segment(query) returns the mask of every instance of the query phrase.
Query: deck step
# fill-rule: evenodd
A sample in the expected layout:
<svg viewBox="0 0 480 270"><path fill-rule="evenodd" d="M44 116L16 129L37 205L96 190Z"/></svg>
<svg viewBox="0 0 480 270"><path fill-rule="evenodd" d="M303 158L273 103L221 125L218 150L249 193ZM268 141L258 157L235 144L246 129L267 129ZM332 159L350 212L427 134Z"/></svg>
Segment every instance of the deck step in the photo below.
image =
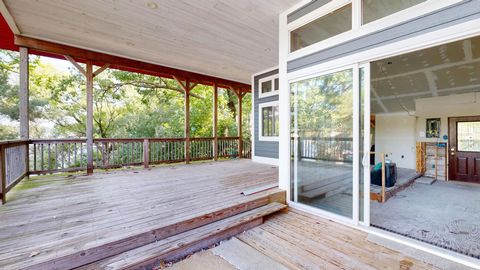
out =
<svg viewBox="0 0 480 270"><path fill-rule="evenodd" d="M285 191L278 189L263 192L254 198L248 199L246 198L244 202L228 205L220 209L210 212L199 213L188 219L159 227L155 226L146 227L144 230L140 231L136 234L125 237L119 236L118 240L104 243L100 243L95 246L76 250L74 252L36 263L35 265L31 265L28 269L73 269L93 263L125 252L140 247L198 228L227 218L232 217L269 204L273 202L281 203L285 203Z"/></svg>
<svg viewBox="0 0 480 270"><path fill-rule="evenodd" d="M175 235L164 239L123 253L89 265L79 268L83 270L92 269L120 269L124 270L129 269L150 269L158 265L162 261L170 261L182 258L189 254L207 247L259 225L263 223L263 218L269 215L286 208L286 205L278 202L272 202L267 205L224 219L209 224L198 228Z"/></svg>

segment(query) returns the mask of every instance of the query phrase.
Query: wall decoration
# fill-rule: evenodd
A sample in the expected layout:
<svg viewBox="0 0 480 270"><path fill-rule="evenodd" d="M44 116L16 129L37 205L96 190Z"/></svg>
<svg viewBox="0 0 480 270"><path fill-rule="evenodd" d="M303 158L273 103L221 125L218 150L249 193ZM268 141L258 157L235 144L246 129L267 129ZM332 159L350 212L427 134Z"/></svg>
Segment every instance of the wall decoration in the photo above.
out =
<svg viewBox="0 0 480 270"><path fill-rule="evenodd" d="M426 122L426 137L429 138L439 138L440 136L441 119L439 118L433 118L431 119L427 119Z"/></svg>

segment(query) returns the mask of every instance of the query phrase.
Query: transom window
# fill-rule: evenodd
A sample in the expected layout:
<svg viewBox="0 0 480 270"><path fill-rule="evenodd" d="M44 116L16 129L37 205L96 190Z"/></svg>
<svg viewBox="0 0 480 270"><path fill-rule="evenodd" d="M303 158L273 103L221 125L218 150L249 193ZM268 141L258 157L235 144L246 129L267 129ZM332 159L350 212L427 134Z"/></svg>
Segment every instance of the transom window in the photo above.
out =
<svg viewBox="0 0 480 270"><path fill-rule="evenodd" d="M293 52L308 46L342 33L352 29L352 4L349 4L336 10L298 28L290 32L290 51Z"/></svg>
<svg viewBox="0 0 480 270"><path fill-rule="evenodd" d="M259 98L261 98L278 94L279 86L279 82L278 75L274 75L269 77L263 78L259 80Z"/></svg>
<svg viewBox="0 0 480 270"><path fill-rule="evenodd" d="M379 19L402 10L413 6L428 0L394 0L396 1L388 0L362 0L362 10L363 8L362 16L363 24L365 24Z"/></svg>
<svg viewBox="0 0 480 270"><path fill-rule="evenodd" d="M344 33L363 28L362 26L417 5L424 2L432 1L434 0L333 0L314 11L309 13L303 17L288 24L289 32L290 53L298 51L311 45L316 44L328 39L333 38L332 44L342 38L337 37ZM382 24L379 20L374 27L381 28ZM402 20L403 15L399 15L398 20ZM366 28L372 28L371 25Z"/></svg>
<svg viewBox="0 0 480 270"><path fill-rule="evenodd" d="M278 140L279 132L279 108L278 103L276 100L275 102L271 102L259 104L259 115L260 117L259 121L260 125L259 130L259 140L271 141Z"/></svg>

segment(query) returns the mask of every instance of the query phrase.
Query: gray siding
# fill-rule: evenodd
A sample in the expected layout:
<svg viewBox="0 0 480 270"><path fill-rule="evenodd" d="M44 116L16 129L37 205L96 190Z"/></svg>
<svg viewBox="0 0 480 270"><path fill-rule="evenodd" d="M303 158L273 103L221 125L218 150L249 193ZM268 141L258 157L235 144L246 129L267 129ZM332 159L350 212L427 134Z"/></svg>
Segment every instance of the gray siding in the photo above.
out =
<svg viewBox="0 0 480 270"><path fill-rule="evenodd" d="M259 141L259 104L278 100L278 95L263 98L259 99L259 81L260 79L278 74L278 69L271 71L254 77L254 82L253 86L254 92L254 105L255 103L254 112L254 135L255 145L254 154L255 156L271 158L278 158L278 142L263 141Z"/></svg>
<svg viewBox="0 0 480 270"><path fill-rule="evenodd" d="M311 12L333 0L312 0L311 2L303 6L297 10L287 15L287 22L289 23L294 21Z"/></svg>
<svg viewBox="0 0 480 270"><path fill-rule="evenodd" d="M480 18L480 0L466 0L451 6L431 13L381 30L349 41L335 46L289 62L288 65L288 71L290 72L334 59L374 48L406 39L424 34L436 30L471 20Z"/></svg>

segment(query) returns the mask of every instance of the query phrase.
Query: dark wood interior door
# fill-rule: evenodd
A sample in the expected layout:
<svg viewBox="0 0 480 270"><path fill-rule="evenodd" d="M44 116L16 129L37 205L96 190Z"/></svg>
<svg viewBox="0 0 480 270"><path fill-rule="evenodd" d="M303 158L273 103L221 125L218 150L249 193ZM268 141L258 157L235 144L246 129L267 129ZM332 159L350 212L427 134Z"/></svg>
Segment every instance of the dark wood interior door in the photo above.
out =
<svg viewBox="0 0 480 270"><path fill-rule="evenodd" d="M473 116L469 117L457 117L449 118L449 180L480 183L480 116Z"/></svg>

